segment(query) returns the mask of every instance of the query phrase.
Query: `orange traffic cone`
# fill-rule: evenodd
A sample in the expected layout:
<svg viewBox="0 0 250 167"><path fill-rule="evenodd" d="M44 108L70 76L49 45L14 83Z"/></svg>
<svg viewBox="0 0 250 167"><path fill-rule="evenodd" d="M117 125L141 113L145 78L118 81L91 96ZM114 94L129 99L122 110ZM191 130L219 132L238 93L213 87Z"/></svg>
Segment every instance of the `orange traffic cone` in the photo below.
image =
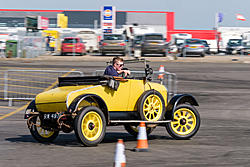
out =
<svg viewBox="0 0 250 167"><path fill-rule="evenodd" d="M147 152L148 150L148 143L147 138L146 127L145 122L141 122L139 126L139 131L137 139L137 146L134 150L137 152Z"/></svg>
<svg viewBox="0 0 250 167"><path fill-rule="evenodd" d="M123 144L123 139L118 139L118 141L116 145L116 149L115 158L114 167L125 167L126 165L125 149L124 142Z"/></svg>
<svg viewBox="0 0 250 167"><path fill-rule="evenodd" d="M164 72L165 72L164 67L163 65L160 65L158 79L159 79L163 80Z"/></svg>

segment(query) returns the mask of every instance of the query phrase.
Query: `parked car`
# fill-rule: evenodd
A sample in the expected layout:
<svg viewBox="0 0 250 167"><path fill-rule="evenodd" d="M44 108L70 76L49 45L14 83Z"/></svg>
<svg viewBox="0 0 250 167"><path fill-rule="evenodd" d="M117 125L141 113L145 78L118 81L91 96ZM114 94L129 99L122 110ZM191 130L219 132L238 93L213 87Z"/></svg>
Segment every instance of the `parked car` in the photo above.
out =
<svg viewBox="0 0 250 167"><path fill-rule="evenodd" d="M186 39L192 38L192 35L191 34L183 33L176 33L178 34L173 34L171 35L171 39L169 43L168 44L168 52L171 53L175 53L173 54L180 53L180 47L184 42L185 38Z"/></svg>
<svg viewBox="0 0 250 167"><path fill-rule="evenodd" d="M206 40L201 40L205 48L205 52L206 54L210 54L210 47Z"/></svg>
<svg viewBox="0 0 250 167"><path fill-rule="evenodd" d="M101 40L100 45L100 51L102 54L103 55L111 53L118 53L124 55L125 55L127 51L126 46L127 45L126 42L125 36L122 34L104 34L103 36L103 40Z"/></svg>
<svg viewBox="0 0 250 167"><path fill-rule="evenodd" d="M227 42L226 53L228 54L232 54L235 53L233 54L237 53L237 50L239 50L242 44L242 39L229 39L228 44Z"/></svg>
<svg viewBox="0 0 250 167"><path fill-rule="evenodd" d="M126 78L121 77L101 76L67 77L59 77L59 83L58 87L44 92L37 95L35 99L28 106L25 112L24 118L27 119L27 124L31 134L38 142L52 142L58 135L60 130L66 133L74 131L79 142L86 146L95 146L103 140L107 126L113 126L122 125L132 135L137 136L138 132L138 126L140 121L146 121L147 125L151 122L151 126L146 126L148 135L154 130L157 125L165 126L169 134L176 139L189 139L197 133L200 125L200 117L198 111L194 106L199 106L196 100L191 94L179 94L174 96L169 100L168 93L166 87L160 83L152 82L151 77L153 71L145 61L144 76L134 76Z"/></svg>
<svg viewBox="0 0 250 167"><path fill-rule="evenodd" d="M147 33L149 34L144 34L142 38L141 45L141 55L143 56L145 54L163 54L161 55L166 56L166 42L162 34L158 33Z"/></svg>
<svg viewBox="0 0 250 167"><path fill-rule="evenodd" d="M202 40L198 39L185 39L183 44L181 45L180 50L181 56L194 55L198 55L202 57L206 56L205 55L205 46L203 44Z"/></svg>
<svg viewBox="0 0 250 167"><path fill-rule="evenodd" d="M80 38L76 37L65 37L62 42L61 49L61 55L65 55L69 53L72 54L77 54L82 55L86 54L86 48L84 44Z"/></svg>
<svg viewBox="0 0 250 167"><path fill-rule="evenodd" d="M250 41L243 40L241 46L237 49L237 53L239 54L243 54L246 55L250 54Z"/></svg>

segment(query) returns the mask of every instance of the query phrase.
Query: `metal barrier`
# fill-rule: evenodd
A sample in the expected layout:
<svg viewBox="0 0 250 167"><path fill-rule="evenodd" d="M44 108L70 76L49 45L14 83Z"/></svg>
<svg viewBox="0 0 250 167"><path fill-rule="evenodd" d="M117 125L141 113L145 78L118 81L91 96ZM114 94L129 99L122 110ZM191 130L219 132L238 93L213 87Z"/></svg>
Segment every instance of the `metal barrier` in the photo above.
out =
<svg viewBox="0 0 250 167"><path fill-rule="evenodd" d="M8 70L4 72L4 100L9 100L9 106L12 106L12 100L33 100L38 93L51 89L57 86L58 80L57 80L59 76L63 77L64 76L73 76L75 75L80 76L78 75L83 76L83 73L80 71L62 71L42 70Z"/></svg>
<svg viewBox="0 0 250 167"><path fill-rule="evenodd" d="M167 89L168 93L168 97L173 97L173 96L177 94L177 77L175 73L166 72L162 72L154 71L152 75L151 74L152 80L152 82L158 83L164 85ZM131 71L131 73L129 77L132 78L141 77L145 77L145 71ZM102 76L104 74L104 70L96 70L93 74L93 75ZM159 79L159 74L163 74L163 79ZM169 99L171 98L167 98Z"/></svg>
<svg viewBox="0 0 250 167"><path fill-rule="evenodd" d="M32 58L37 57L41 55L45 55L46 52L44 42L45 44L44 37L34 36L20 36L19 39L17 47L18 47L18 53L17 57L30 58Z"/></svg>

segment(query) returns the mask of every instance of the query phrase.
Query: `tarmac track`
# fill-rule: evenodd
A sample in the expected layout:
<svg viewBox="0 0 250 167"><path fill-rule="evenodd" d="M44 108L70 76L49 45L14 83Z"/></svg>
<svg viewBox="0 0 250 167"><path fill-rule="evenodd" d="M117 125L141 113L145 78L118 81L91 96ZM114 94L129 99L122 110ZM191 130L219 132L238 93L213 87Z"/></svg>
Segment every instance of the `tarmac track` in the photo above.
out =
<svg viewBox="0 0 250 167"><path fill-rule="evenodd" d="M118 138L123 138L125 142L127 166L136 166L140 167L151 166L157 167L168 166L190 166L194 167L207 166L249 166L250 162L250 148L249 144L250 134L250 115L249 113L250 105L249 101L250 97L250 68L249 64L238 63L178 62L161 61L150 63L154 70L158 70L159 66L163 64L166 70L177 74L178 80L178 93L189 93L195 96L200 106L197 108L201 117L201 126L199 132L190 140L173 140L167 133L164 127L157 127L149 138L149 152L142 153L138 153L131 151L136 145L136 139L131 136L120 126L107 128L107 132L103 142L96 147L82 147L77 141L73 133L67 134L61 133L54 143L50 144L41 144L36 142L30 134L23 116L23 110L1 120L0 121L0 166L10 167L49 166L112 166L113 162L116 142ZM55 69L74 69L82 71L87 74L91 74L95 69L104 69L106 64L102 61L94 62L81 62L80 65L72 61L55 63L45 61L24 63L14 62L3 63L13 67L27 67L47 69L52 67ZM14 111L23 106L25 103L17 103L12 107L7 107L5 102L1 102L0 111L1 116ZM140 69L135 65L131 65L130 69Z"/></svg>

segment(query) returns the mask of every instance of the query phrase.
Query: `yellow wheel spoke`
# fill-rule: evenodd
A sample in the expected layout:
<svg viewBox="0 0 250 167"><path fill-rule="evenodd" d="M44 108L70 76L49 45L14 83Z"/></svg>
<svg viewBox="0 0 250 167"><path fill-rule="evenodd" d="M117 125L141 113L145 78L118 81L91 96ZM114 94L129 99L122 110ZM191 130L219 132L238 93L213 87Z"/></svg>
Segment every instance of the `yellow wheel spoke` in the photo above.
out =
<svg viewBox="0 0 250 167"><path fill-rule="evenodd" d="M180 125L179 125L175 127L176 131L180 131L178 130L180 127Z"/></svg>
<svg viewBox="0 0 250 167"><path fill-rule="evenodd" d="M150 121L153 117L153 114L151 112L150 115Z"/></svg>
<svg viewBox="0 0 250 167"><path fill-rule="evenodd" d="M189 112L186 117L186 118L190 118L191 114Z"/></svg>

